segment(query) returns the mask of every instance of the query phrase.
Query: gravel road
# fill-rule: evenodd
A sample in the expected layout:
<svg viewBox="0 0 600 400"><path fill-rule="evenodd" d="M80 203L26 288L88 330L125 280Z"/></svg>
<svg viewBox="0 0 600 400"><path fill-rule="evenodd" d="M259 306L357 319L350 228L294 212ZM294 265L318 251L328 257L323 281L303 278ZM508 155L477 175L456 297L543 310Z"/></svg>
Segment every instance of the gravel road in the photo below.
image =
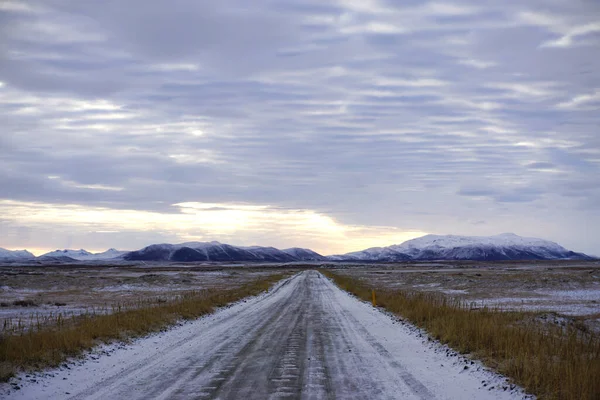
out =
<svg viewBox="0 0 600 400"><path fill-rule="evenodd" d="M281 282L268 293L236 304L204 318L140 340L123 348L114 348L99 357L92 357L80 364L52 372L52 376L37 377L35 383L26 382L19 391L5 393L8 398L21 399L214 399L276 399L281 398L326 399L514 399L523 397L522 393L505 389L504 379L479 367L449 356L437 345L431 345L412 328L343 292L317 271L305 271Z"/></svg>

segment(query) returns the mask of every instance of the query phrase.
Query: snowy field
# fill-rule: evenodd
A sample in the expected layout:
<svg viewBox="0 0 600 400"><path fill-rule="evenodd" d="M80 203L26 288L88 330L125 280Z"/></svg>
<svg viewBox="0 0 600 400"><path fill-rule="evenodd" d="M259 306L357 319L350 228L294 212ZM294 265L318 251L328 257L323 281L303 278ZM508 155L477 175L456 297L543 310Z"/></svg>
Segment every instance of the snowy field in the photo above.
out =
<svg viewBox="0 0 600 400"><path fill-rule="evenodd" d="M317 271L304 271L279 283L273 290L216 312L198 320L179 325L170 330L137 340L129 345L103 346L83 360L76 360L51 371L21 376L17 384L0 386L0 394L12 399L157 399L217 398L222 399L275 399L280 398L325 399L519 399L528 397L505 378L486 369L477 362L462 357L445 347L430 341L418 330L345 293Z"/></svg>
<svg viewBox="0 0 600 400"><path fill-rule="evenodd" d="M0 398L22 399L83 398L139 399L152 398L284 398L363 398L450 399L509 399L528 398L505 378L486 369L482 365L432 341L421 331L343 292L317 271L302 271L279 283L274 290L217 311L213 314L128 343L101 346L83 358L74 359L53 370L23 374L0 386ZM540 318L555 323L577 322L600 332L600 266L599 262L503 263L457 263L358 264L330 264L340 273L355 276L378 288L394 288L442 293L479 306L540 311ZM133 302L141 298L167 298L189 290L232 288L258 277L291 269L260 266L206 266L159 264L152 266L104 266L0 267L0 318L24 318L35 313L86 312L93 308L110 310L110 304Z"/></svg>
<svg viewBox="0 0 600 400"><path fill-rule="evenodd" d="M185 291L238 286L258 276L282 271L273 265L187 265L164 263L151 266L137 265L104 266L100 264L85 266L0 266L0 325L7 319L28 321L37 316L64 314L78 314L86 312L110 312L113 305L133 303L142 299L173 296ZM438 292L473 303L477 306L488 306L511 310L529 310L559 314L579 319L594 329L600 329L600 262L553 262L530 263L493 263L459 262L389 264L332 264L340 271L367 281L375 287ZM311 266L298 264L299 268Z"/></svg>
<svg viewBox="0 0 600 400"><path fill-rule="evenodd" d="M518 263L499 262L495 263L480 263L470 262L454 263L450 262L432 265L414 264L364 265L352 265L337 271L359 278L376 288L391 288L442 293L471 303L476 307L488 306L508 310L520 310L544 312L580 321L592 329L600 331L600 262L596 261L587 262L553 261L554 262Z"/></svg>
<svg viewBox="0 0 600 400"><path fill-rule="evenodd" d="M22 266L0 266L0 327L9 319L14 323L19 320L26 324L30 321L41 317L60 314L67 315L89 312L103 313L112 311L112 306L133 304L141 300L160 297L165 299L187 291L207 289L234 288L260 276L281 272L281 270L259 268L219 267L199 267L164 264L150 267L138 266L127 266L109 267L100 265L82 266L46 266L42 267Z"/></svg>

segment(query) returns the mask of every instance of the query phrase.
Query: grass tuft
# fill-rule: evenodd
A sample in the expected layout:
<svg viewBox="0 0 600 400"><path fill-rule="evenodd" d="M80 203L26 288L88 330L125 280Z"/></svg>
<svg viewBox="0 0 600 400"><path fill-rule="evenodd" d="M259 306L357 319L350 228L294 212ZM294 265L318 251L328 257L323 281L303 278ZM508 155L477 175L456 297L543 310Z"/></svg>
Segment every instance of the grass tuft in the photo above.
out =
<svg viewBox="0 0 600 400"><path fill-rule="evenodd" d="M600 399L600 337L595 333L579 329L575 326L555 326L542 322L533 312L511 312L493 308L473 308L470 304L439 293L429 293L381 289L375 288L357 279L323 269L324 274L330 278L341 288L366 301L371 301L373 288L376 292L377 305L401 316L427 331L430 336L464 354L470 354L502 374L511 378L528 392L536 395L539 399L590 400Z"/></svg>

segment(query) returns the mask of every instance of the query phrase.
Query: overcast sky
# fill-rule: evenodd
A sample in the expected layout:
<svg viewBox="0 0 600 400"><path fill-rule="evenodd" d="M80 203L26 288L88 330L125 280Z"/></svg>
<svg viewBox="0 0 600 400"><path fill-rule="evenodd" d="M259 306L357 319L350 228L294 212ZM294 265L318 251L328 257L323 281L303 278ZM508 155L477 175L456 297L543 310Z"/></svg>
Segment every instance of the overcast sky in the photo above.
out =
<svg viewBox="0 0 600 400"><path fill-rule="evenodd" d="M1 1L0 6L0 248L27 248L37 253L57 248L136 249L152 243L215 240L240 245L303 246L327 255L393 244L427 233L485 235L509 232L554 240L571 249L600 255L600 3L596 0L484 0L440 2L368 0L219 0L213 1L85 0Z"/></svg>

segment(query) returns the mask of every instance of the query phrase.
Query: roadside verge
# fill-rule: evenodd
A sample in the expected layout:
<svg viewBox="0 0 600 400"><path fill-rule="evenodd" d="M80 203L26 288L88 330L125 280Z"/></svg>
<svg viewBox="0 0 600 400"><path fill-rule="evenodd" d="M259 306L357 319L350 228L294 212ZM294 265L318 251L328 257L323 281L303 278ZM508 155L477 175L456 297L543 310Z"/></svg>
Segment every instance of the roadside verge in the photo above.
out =
<svg viewBox="0 0 600 400"><path fill-rule="evenodd" d="M551 326L536 319L535 313L509 312L488 308L472 309L469 304L458 301L439 293L410 292L375 288L360 280L328 270L320 270L323 274L332 279L337 286L368 302L373 301L373 290L375 290L376 305L404 318L429 333L430 337L453 348L459 352L481 360L489 367L512 379L529 393L543 399L600 399L600 336L591 332L583 332L569 326L561 327Z"/></svg>
<svg viewBox="0 0 600 400"><path fill-rule="evenodd" d="M4 332L0 332L0 381L6 381L18 371L36 370L58 366L68 358L80 355L99 344L115 341L124 341L166 329L181 320L191 320L213 312L217 307L222 307L247 297L256 295L269 289L290 274L274 274L269 276L259 278L236 288L223 290L211 289L186 293L168 301L159 298L151 301L143 302L131 309L119 309L109 314L85 314L66 319L58 318L53 324L30 328L17 334Z"/></svg>

